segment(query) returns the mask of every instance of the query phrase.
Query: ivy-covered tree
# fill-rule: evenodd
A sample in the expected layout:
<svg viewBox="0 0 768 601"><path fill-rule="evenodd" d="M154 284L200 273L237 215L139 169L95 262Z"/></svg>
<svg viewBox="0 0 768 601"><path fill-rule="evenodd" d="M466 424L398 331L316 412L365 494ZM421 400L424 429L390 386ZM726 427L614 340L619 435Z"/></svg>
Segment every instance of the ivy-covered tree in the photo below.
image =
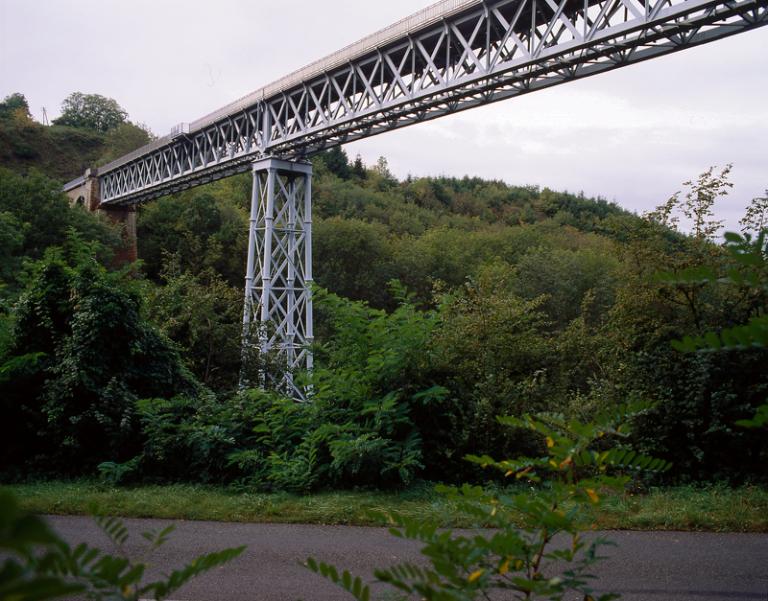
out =
<svg viewBox="0 0 768 601"><path fill-rule="evenodd" d="M41 261L31 265L26 287L14 310L10 341L0 362L0 407L4 416L0 465L5 470L33 470L63 474L85 474L101 461L129 459L141 450L135 404L138 399L149 397L169 397L181 393L194 394L199 386L184 366L176 349L144 316L141 288L126 272L109 272L96 261L96 244L86 244L73 234L62 248L49 248Z"/></svg>

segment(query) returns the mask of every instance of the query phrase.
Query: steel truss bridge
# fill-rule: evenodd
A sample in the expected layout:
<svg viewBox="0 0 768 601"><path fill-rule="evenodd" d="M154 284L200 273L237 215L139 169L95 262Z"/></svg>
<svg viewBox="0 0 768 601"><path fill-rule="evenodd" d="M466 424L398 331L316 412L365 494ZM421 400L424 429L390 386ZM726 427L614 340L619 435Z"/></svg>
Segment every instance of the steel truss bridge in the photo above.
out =
<svg viewBox="0 0 768 601"><path fill-rule="evenodd" d="M101 207L131 205L252 169L254 180L244 324L270 324L269 333L261 334L261 350L278 349L286 359L288 376L279 383L303 399L302 389L292 384L292 369L311 367L311 354L305 351L312 338L311 301L308 290L311 283L311 170L303 160L322 149L589 76L699 45L768 24L768 0L443 0L259 90L195 122L178 126L170 134L97 170ZM82 177L67 185L70 190L84 182Z"/></svg>

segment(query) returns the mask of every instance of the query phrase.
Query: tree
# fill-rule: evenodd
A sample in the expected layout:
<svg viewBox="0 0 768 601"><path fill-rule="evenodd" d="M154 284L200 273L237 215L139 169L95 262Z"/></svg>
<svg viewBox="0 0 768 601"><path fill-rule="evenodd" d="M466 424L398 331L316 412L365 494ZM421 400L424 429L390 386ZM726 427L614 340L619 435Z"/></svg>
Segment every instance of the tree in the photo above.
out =
<svg viewBox="0 0 768 601"><path fill-rule="evenodd" d="M371 173L373 176L373 187L381 191L385 191L393 188L398 185L398 181L392 173L389 168L387 159L381 155L377 161L376 165L371 169Z"/></svg>
<svg viewBox="0 0 768 601"><path fill-rule="evenodd" d="M70 207L68 198L62 193L60 183L35 171L24 176L0 167L0 267L0 277L11 287L16 285L23 259L40 260L48 247L64 244L69 230L73 229L85 239L99 241L105 250L110 247L114 248L120 241L115 229L106 223L104 219L86 211L81 207ZM104 252L100 258L105 260L108 253Z"/></svg>
<svg viewBox="0 0 768 601"><path fill-rule="evenodd" d="M138 238L142 241L139 247L140 258L145 262L145 269L150 277L159 279L167 253L178 254L180 271L196 274L213 267L230 285L241 285L248 241L247 211L239 206L233 194L219 194L215 185L171 196L164 197L143 207L138 218Z"/></svg>
<svg viewBox="0 0 768 601"><path fill-rule="evenodd" d="M128 114L114 99L104 97L98 94L84 94L80 92L73 92L62 103L62 115L53 121L53 124L93 130L103 133L107 132L126 122Z"/></svg>
<svg viewBox="0 0 768 601"><path fill-rule="evenodd" d="M163 285L153 289L149 296L149 314L165 334L180 346L184 357L195 375L206 385L216 389L234 388L237 383L241 359L242 303L242 292L228 285L220 275L210 268L197 275L181 271L179 257L171 254L161 274Z"/></svg>
<svg viewBox="0 0 768 601"><path fill-rule="evenodd" d="M357 154L355 158L354 162L352 166L352 175L359 180L363 180L367 178L367 172L363 161L361 155Z"/></svg>
<svg viewBox="0 0 768 601"><path fill-rule="evenodd" d="M40 470L56 470L60 473L81 473L108 459L125 460L135 456L140 447L135 404L138 398L169 397L181 393L195 394L200 387L184 366L174 345L145 319L140 285L126 271L109 273L94 260L97 243L85 244L73 232L63 248L48 248L42 260L31 265L27 285L15 308L10 343L4 357L0 357L0 409L5 417L0 438L4 441L0 463L3 469L29 469L36 461Z"/></svg>
<svg viewBox="0 0 768 601"><path fill-rule="evenodd" d="M721 171L719 175L714 174L715 166L711 167L697 178L683 183L689 189L681 200L679 191L672 195L669 200L654 211L647 214L647 218L664 226L677 229L681 213L691 226L693 239L699 241L713 241L722 226L722 221L714 219L712 208L717 199L728 194L733 185L729 180L729 175L733 165L728 164Z"/></svg>
<svg viewBox="0 0 768 601"><path fill-rule="evenodd" d="M15 119L30 120L30 114L28 102L23 94L19 93L14 93L5 97L5 98L0 104L0 119Z"/></svg>
<svg viewBox="0 0 768 601"><path fill-rule="evenodd" d="M376 307L388 306L391 296L387 288L387 282L394 277L391 267L392 259L392 249L386 235L386 228L379 223L367 223L357 219L342 219L337 217L330 219L318 219L314 225L315 278L318 284L341 296L354 300L364 300Z"/></svg>
<svg viewBox="0 0 768 601"><path fill-rule="evenodd" d="M758 233L765 230L768 231L768 189L766 189L764 197L757 197L753 198L744 216L740 221L742 235L749 232Z"/></svg>
<svg viewBox="0 0 768 601"><path fill-rule="evenodd" d="M110 130L105 137L104 146L104 151L98 162L100 164L106 164L128 153L149 143L154 137L152 133L146 126L125 122L118 125Z"/></svg>
<svg viewBox="0 0 768 601"><path fill-rule="evenodd" d="M342 179L350 179L352 173L351 170L348 157L346 153L341 146L335 146L321 155L322 159L325 163L329 171Z"/></svg>

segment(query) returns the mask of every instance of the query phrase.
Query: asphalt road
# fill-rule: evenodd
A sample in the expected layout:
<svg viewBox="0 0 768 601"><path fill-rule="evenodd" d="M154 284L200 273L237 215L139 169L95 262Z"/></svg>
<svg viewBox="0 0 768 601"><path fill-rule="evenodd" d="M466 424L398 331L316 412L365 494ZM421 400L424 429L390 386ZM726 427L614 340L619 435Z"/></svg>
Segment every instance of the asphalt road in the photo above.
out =
<svg viewBox="0 0 768 601"><path fill-rule="evenodd" d="M169 570L200 554L233 546L248 545L246 552L236 560L191 582L173 597L180 601L332 601L350 599L343 591L301 566L299 562L312 556L370 580L373 568L405 560L419 561L419 545L393 537L385 529L352 527L198 522L181 521L166 545L151 557L156 570ZM626 601L726 601L743 600L768 601L768 535L687 533L615 532L606 534L619 546L605 549L609 559L598 565L596 588L603 592L619 592ZM70 517L50 517L50 521L56 530L71 542L87 541L108 549L110 544L90 518ZM128 553L138 555L143 543L140 532L167 525L167 520L125 520L132 534L126 546ZM376 597L387 599L386 589L377 588Z"/></svg>

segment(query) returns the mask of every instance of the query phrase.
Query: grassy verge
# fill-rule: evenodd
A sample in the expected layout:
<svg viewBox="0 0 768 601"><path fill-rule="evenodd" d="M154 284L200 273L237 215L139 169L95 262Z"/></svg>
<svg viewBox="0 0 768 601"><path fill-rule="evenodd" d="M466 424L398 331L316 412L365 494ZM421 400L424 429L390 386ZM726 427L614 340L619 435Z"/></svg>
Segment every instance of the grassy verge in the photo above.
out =
<svg viewBox="0 0 768 601"><path fill-rule="evenodd" d="M25 509L38 513L69 515L87 514L93 506L114 515L129 517L246 522L370 525L385 524L383 514L398 513L417 518L438 520L445 527L464 527L473 525L453 504L426 486L399 493L363 492L333 492L304 496L296 496L283 493L269 494L190 485L145 486L117 488L89 482L47 482L6 486L16 494ZM607 499L603 510L595 516L595 525L601 529L722 531L737 532L768 532L768 489L756 487L732 488L718 486L705 488L683 487L655 489L646 494L617 496Z"/></svg>

